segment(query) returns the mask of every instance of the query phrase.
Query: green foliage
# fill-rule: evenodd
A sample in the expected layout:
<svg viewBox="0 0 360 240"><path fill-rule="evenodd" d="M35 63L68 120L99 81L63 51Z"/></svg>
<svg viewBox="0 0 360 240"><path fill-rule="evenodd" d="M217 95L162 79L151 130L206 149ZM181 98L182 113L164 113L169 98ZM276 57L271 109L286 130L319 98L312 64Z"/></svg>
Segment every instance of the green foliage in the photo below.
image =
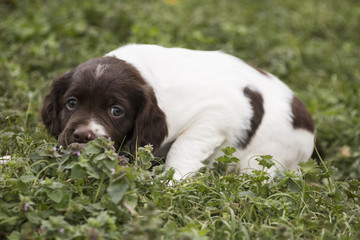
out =
<svg viewBox="0 0 360 240"><path fill-rule="evenodd" d="M45 1L0 0L0 156L10 156L12 160L0 159L0 238L17 239L256 239L293 239L297 238L318 239L358 239L360 235L359 183L360 173L360 100L359 40L360 8L355 0L336 1L318 0L293 1L277 0L272 1L190 0L113 1L109 0ZM267 171L273 163L271 156L260 156L256 159L263 168L249 173L228 172L228 167L242 160L232 157L234 149L226 148L214 164L214 170L204 169L195 177L179 182L172 181L173 170L163 172L163 165L151 166L151 162L160 162L151 154L151 146L141 147L129 163L128 157L116 155L110 141L99 139L88 144L83 148L74 144L68 149L57 148L56 141L47 134L39 116L43 98L52 79L90 58L100 56L124 43L129 42L152 43L161 45L209 50L223 50L278 75L293 88L309 108L315 118L319 139L325 150L325 161L319 165L311 160L300 164L301 172L279 171L273 180Z"/></svg>
<svg viewBox="0 0 360 240"><path fill-rule="evenodd" d="M234 153L235 153L236 149L233 147L227 147L221 150L225 154L215 159L214 168L219 174L227 174L229 165L233 164L231 163L236 163L240 160L235 157L231 155Z"/></svg>
<svg viewBox="0 0 360 240"><path fill-rule="evenodd" d="M174 182L172 178L174 171L164 171L162 165L148 169L146 160L151 162L155 160L151 153L151 145L138 149L137 158L129 163L127 158L114 152L111 141L101 138L86 144L81 150L77 144L71 145L68 149L56 148L51 144L42 146L30 156L19 159L10 159L7 164L0 164L2 184L0 206L0 234L11 239L141 239L221 239L266 238L272 237L289 238L331 236L359 236L357 230L360 218L359 199L360 186L359 181L338 182L332 179L332 175L327 166L320 166L311 160L301 164L301 172L286 171L277 173L275 179L271 179L267 171L274 163L270 156L261 156L256 159L264 168L247 173L238 172L220 174L215 170L225 165L217 165L214 171L208 169L194 177L181 182ZM229 164L240 161L232 156L234 148L224 148L224 155L218 158L222 164Z"/></svg>

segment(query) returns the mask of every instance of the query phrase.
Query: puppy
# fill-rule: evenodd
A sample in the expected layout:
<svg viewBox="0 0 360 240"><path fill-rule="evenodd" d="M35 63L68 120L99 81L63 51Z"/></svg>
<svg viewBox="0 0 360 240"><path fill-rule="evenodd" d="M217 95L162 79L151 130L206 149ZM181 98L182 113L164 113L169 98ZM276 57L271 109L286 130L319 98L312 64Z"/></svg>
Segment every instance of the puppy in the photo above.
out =
<svg viewBox="0 0 360 240"><path fill-rule="evenodd" d="M227 146L236 147L237 151L234 155L240 159L239 167L243 169L251 169L259 167L252 157L258 155L272 155L280 167L295 169L298 162L309 159L314 149L314 124L311 116L304 105L284 83L274 76L235 57L219 51L198 51L179 48L165 48L160 46L131 44L119 48L99 58L95 58L81 64L74 69L55 79L48 94L45 98L42 113L42 119L50 134L56 137L64 147L72 143L86 143L98 137L106 137L115 142L115 148L119 149L122 145L128 146L133 154L140 145L153 144L155 155L166 156L165 165L166 169L175 168L174 178L179 179L192 174L204 166L204 160L208 160L210 168L214 159L221 154L221 149Z"/></svg>

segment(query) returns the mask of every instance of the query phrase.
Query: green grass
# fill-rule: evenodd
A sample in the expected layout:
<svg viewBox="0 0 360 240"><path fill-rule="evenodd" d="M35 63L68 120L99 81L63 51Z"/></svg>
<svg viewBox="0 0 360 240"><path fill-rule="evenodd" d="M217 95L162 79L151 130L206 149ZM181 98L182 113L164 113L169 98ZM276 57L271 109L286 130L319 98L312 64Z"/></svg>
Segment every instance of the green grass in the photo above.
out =
<svg viewBox="0 0 360 240"><path fill-rule="evenodd" d="M0 0L0 156L10 155L13 159L6 164L0 164L0 238L19 239L275 239L360 239L360 233L360 141L360 59L360 9L356 0L333 1L321 0L288 1L284 0L240 1L227 0L117 1L104 0L52 1L36 0L32 1ZM100 56L122 44L130 42L147 43L207 50L220 49L241 58L278 76L293 89L309 108L315 120L319 138L326 152L326 163L318 166L312 161L303 163L299 172L285 171L269 182L266 170L246 174L229 174L223 171L225 163L220 162L214 171L204 170L192 179L171 185L171 172L163 173L161 165L149 170L148 161L153 158L147 149L140 149L138 158L129 164L121 157L122 166L117 165L119 158L112 150L107 141L101 140L91 143L78 158L76 150L55 149L57 142L47 134L40 118L41 105L52 79L89 58ZM264 157L263 162L268 163L272 160Z"/></svg>

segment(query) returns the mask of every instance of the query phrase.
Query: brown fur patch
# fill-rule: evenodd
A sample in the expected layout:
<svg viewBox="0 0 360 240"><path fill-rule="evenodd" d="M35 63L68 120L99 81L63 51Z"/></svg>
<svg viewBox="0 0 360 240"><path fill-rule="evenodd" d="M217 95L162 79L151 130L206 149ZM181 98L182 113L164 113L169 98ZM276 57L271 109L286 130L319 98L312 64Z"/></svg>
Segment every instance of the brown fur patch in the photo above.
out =
<svg viewBox="0 0 360 240"><path fill-rule="evenodd" d="M304 104L298 97L294 95L291 103L291 107L293 116L293 127L296 129L301 128L313 133L315 129L313 120L311 115Z"/></svg>
<svg viewBox="0 0 360 240"><path fill-rule="evenodd" d="M251 119L251 125L250 129L247 130L247 136L245 140L240 142L238 145L240 146L238 147L245 148L250 142L252 137L253 137L262 121L264 115L263 98L261 94L248 88L244 88L244 95L248 98L249 98L251 106L253 111L253 115Z"/></svg>
<svg viewBox="0 0 360 240"><path fill-rule="evenodd" d="M270 77L270 76L267 72L260 68L249 63L247 63L247 64L256 70L260 73L268 77Z"/></svg>

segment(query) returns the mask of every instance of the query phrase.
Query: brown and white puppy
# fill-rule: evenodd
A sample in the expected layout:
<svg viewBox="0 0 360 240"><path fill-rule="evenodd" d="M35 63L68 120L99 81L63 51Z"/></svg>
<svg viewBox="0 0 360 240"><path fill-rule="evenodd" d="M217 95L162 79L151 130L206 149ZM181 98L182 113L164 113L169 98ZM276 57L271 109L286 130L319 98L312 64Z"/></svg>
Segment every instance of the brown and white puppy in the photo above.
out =
<svg viewBox="0 0 360 240"><path fill-rule="evenodd" d="M237 58L218 51L211 52L190 50L178 48L166 48L154 45L140 45L132 44L119 48L102 57L89 60L54 80L50 92L45 98L42 114L42 118L49 132L59 139L60 143L65 146L75 142L84 143L102 136L107 137L114 141L117 149L124 143L133 153L137 146L152 144L156 152L166 154L165 168L175 168L175 179L179 179L200 169L204 160L208 160L211 168L213 159L220 155L220 149L226 146L233 146L237 148L235 155L241 160L239 166L244 169L259 167L252 157L256 155L272 155L278 162L278 166L295 169L299 161L304 161L311 157L314 147L314 124L311 116L304 105L284 83L269 73L249 65Z"/></svg>

